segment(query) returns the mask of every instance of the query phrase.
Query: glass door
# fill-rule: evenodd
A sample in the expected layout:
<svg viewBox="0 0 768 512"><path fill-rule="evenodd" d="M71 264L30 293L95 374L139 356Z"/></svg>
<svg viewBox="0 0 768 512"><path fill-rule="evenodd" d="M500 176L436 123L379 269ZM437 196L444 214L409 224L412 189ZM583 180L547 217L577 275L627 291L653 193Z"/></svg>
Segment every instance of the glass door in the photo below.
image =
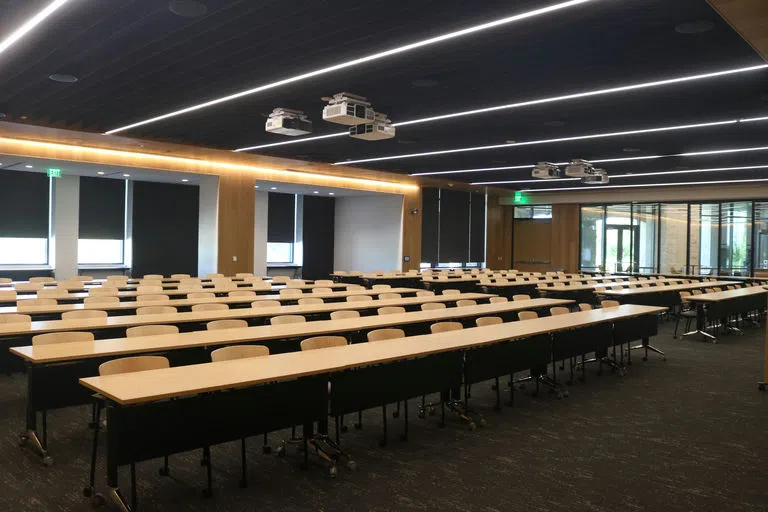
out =
<svg viewBox="0 0 768 512"><path fill-rule="evenodd" d="M606 228L606 272L628 272L632 271L631 260L632 247L633 245L632 236L635 230L632 226L608 225Z"/></svg>

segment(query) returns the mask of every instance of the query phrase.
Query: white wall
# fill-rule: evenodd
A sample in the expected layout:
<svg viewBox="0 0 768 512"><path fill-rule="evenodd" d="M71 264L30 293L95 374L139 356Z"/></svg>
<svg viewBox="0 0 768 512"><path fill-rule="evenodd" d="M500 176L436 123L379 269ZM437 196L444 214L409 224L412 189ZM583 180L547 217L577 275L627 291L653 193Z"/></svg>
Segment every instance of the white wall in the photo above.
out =
<svg viewBox="0 0 768 512"><path fill-rule="evenodd" d="M218 176L202 175L199 178L199 221L198 244L198 275L202 276L217 272L218 252Z"/></svg>
<svg viewBox="0 0 768 512"><path fill-rule="evenodd" d="M78 246L79 224L79 188L80 180L79 176L64 176L53 180L53 213L51 247L52 258L51 263L55 270L55 276L57 280L64 280L76 276L78 272Z"/></svg>
<svg viewBox="0 0 768 512"><path fill-rule="evenodd" d="M376 270L398 270L402 268L401 261L402 205L403 197L399 195L372 195L368 196L337 197L335 203L334 269L343 270L359 270L365 272Z"/></svg>
<svg viewBox="0 0 768 512"><path fill-rule="evenodd" d="M267 274L267 245L268 223L268 192L255 191L255 221L254 244L254 274L263 276Z"/></svg>

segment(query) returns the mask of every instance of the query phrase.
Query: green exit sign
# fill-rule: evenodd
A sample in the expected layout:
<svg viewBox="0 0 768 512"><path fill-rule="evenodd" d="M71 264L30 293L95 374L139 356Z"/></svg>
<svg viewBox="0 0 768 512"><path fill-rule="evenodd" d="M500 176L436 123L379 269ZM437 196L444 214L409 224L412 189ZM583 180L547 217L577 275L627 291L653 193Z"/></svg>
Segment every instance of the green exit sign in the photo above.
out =
<svg viewBox="0 0 768 512"><path fill-rule="evenodd" d="M527 198L523 193L522 191L515 191L514 193L513 200L514 204L526 204L527 202Z"/></svg>
<svg viewBox="0 0 768 512"><path fill-rule="evenodd" d="M47 176L51 178L60 178L62 174L62 172L60 168L48 168L47 171Z"/></svg>

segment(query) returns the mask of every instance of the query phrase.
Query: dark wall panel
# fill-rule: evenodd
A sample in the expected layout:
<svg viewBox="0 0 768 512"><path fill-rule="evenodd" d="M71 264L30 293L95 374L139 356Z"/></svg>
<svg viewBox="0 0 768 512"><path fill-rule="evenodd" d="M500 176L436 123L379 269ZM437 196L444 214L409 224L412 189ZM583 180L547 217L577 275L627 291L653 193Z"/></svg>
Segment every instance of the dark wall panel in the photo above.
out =
<svg viewBox="0 0 768 512"><path fill-rule="evenodd" d="M19 238L47 238L49 229L49 178L44 173L0 170L0 190L2 194L0 201L0 237Z"/></svg>
<svg viewBox="0 0 768 512"><path fill-rule="evenodd" d="M124 238L125 229L125 193L126 185L124 180L87 177L81 177L79 189L80 193L79 204L79 239L95 239L116 240Z"/></svg>
<svg viewBox="0 0 768 512"><path fill-rule="evenodd" d="M423 188L422 193L422 254L421 258L422 262L438 263L438 243L439 221L439 189L435 188Z"/></svg>
<svg viewBox="0 0 768 512"><path fill-rule="evenodd" d="M268 199L268 230L267 241L270 243L294 243L295 231L295 194L290 194L269 192Z"/></svg>
<svg viewBox="0 0 768 512"><path fill-rule="evenodd" d="M446 189L442 189L440 195L440 227L439 256L440 262L467 262L469 255L469 222L470 208L469 199L471 193Z"/></svg>
<svg viewBox="0 0 768 512"><path fill-rule="evenodd" d="M307 196L303 197L303 259L302 278L307 279L320 279L327 278L333 272L334 254L334 234L335 202L334 198L329 198Z"/></svg>
<svg viewBox="0 0 768 512"><path fill-rule="evenodd" d="M199 187L173 184L135 181L133 185L133 207L132 222L133 259L132 272L135 277L152 273L162 274L167 276L173 273L188 273L196 276L198 269Z"/></svg>
<svg viewBox="0 0 768 512"><path fill-rule="evenodd" d="M482 262L485 258L485 234L486 230L485 213L486 209L485 202L485 195L480 193L471 193L470 218L470 262Z"/></svg>

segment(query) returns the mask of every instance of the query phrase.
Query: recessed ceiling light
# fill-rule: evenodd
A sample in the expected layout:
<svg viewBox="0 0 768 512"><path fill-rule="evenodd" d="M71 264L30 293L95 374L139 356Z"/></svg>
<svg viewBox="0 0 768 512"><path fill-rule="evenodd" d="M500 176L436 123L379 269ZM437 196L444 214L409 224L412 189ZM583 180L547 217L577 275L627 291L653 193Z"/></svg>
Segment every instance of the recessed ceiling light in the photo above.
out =
<svg viewBox="0 0 768 512"><path fill-rule="evenodd" d="M335 195L335 193L333 192L329 192L329 195Z"/></svg>
<svg viewBox="0 0 768 512"><path fill-rule="evenodd" d="M30 169L34 167L31 165L25 165L25 167Z"/></svg>
<svg viewBox="0 0 768 512"><path fill-rule="evenodd" d="M29 19L6 38L0 42L0 53L2 53L51 15L57 10L66 4L70 0L55 0L42 10Z"/></svg>
<svg viewBox="0 0 768 512"><path fill-rule="evenodd" d="M207 6L200 2L193 0L170 0L168 7L170 11L178 16L189 18L193 18L203 16L207 13Z"/></svg>
<svg viewBox="0 0 768 512"><path fill-rule="evenodd" d="M313 191L313 194L319 194L319 191Z"/></svg>
<svg viewBox="0 0 768 512"><path fill-rule="evenodd" d="M130 174L122 174L123 177L130 177Z"/></svg>
<svg viewBox="0 0 768 512"><path fill-rule="evenodd" d="M675 30L677 33L687 35L697 34L707 32L713 29L715 26L714 22L707 20L698 20L694 21L686 22L676 25Z"/></svg>
<svg viewBox="0 0 768 512"><path fill-rule="evenodd" d="M263 85L163 114L105 132L107 134L112 134L165 119L185 114L271 89L367 63L447 41L517 22L593 1L594 0L569 0L560 3L487 22L394 48L315 70L274 82Z"/></svg>
<svg viewBox="0 0 768 512"><path fill-rule="evenodd" d="M515 139L510 139L505 141L508 144L513 144L517 142Z"/></svg>
<svg viewBox="0 0 768 512"><path fill-rule="evenodd" d="M97 174L99 175L103 175L106 173L103 171L98 171Z"/></svg>
<svg viewBox="0 0 768 512"><path fill-rule="evenodd" d="M271 190L277 190L277 187L270 187Z"/></svg>
<svg viewBox="0 0 768 512"><path fill-rule="evenodd" d="M582 92L515 103L494 106L485 108L451 113L396 123L392 125L397 127L443 120L447 119L481 114L508 109L513 109L542 104L551 103L595 96L611 94L692 81L702 80L736 74L761 70L768 68L768 64L745 67L703 74L691 75L683 77L636 84L592 91ZM239 148L234 150L238 152L326 139L335 137L348 136L348 131L272 143ZM549 123L556 123L559 121L552 121ZM550 126L558 126L554 124Z"/></svg>
<svg viewBox="0 0 768 512"><path fill-rule="evenodd" d="M63 83L75 83L79 80L77 76L70 74L54 73L49 75L49 79L56 82Z"/></svg>
<svg viewBox="0 0 768 512"><path fill-rule="evenodd" d="M183 179L180 181L184 182L188 182L190 180L187 179Z"/></svg>
<svg viewBox="0 0 768 512"><path fill-rule="evenodd" d="M257 185L256 184L254 188L258 189L260 187Z"/></svg>

